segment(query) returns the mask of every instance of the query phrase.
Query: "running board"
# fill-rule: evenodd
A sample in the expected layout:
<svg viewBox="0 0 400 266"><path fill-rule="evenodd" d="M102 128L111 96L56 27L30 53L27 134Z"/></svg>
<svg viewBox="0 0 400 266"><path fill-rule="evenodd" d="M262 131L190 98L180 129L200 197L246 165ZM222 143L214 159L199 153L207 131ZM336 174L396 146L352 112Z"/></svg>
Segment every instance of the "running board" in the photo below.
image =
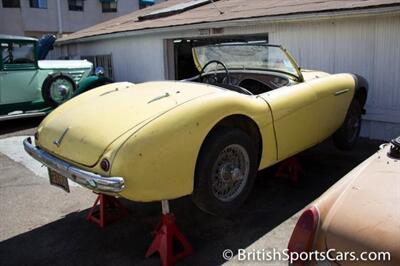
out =
<svg viewBox="0 0 400 266"><path fill-rule="evenodd" d="M34 112L30 113L24 113L16 114L6 115L0 116L0 122L3 121L11 120L15 119L26 118L35 117L44 116L48 113L44 112Z"/></svg>

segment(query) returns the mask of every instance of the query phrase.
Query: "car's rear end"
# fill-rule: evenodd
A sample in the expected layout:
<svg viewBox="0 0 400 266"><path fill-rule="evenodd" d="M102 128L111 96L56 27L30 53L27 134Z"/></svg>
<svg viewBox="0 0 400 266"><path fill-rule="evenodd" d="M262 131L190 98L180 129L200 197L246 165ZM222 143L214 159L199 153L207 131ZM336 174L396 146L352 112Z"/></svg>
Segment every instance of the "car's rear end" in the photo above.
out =
<svg viewBox="0 0 400 266"><path fill-rule="evenodd" d="M388 265L400 265L400 163L399 158L391 155L400 145L398 139L397 144L388 144L382 145L379 151L349 173L305 210L299 219L292 234L288 247L293 258L306 258L306 260L299 259L293 264L298 265L351 265L365 263L377 265L383 264Z"/></svg>

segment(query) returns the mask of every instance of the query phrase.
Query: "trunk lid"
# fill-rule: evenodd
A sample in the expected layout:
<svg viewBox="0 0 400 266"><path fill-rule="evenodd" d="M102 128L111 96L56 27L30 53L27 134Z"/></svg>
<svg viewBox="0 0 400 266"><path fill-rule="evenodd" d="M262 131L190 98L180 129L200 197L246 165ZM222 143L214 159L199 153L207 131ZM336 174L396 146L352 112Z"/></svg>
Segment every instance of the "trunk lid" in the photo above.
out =
<svg viewBox="0 0 400 266"><path fill-rule="evenodd" d="M115 83L98 88L83 94L65 103L50 114L42 123L39 128L39 146L61 158L86 166L93 166L112 142L128 131L134 128L139 128L149 121L186 102L218 90L209 86L194 83L180 82L150 82L137 85L129 83ZM59 145L53 144L58 141Z"/></svg>
<svg viewBox="0 0 400 266"><path fill-rule="evenodd" d="M400 248L400 228L399 224L400 218L400 210L399 206L400 200L400 162L387 157L388 146L373 156L375 156L374 160L348 185L343 193L334 204L327 215L324 225L326 233L326 240L327 250L332 248L342 252L354 251L359 254L364 251L388 251L392 253L392 259L400 257L399 246ZM342 266L353 262L347 261L341 261Z"/></svg>

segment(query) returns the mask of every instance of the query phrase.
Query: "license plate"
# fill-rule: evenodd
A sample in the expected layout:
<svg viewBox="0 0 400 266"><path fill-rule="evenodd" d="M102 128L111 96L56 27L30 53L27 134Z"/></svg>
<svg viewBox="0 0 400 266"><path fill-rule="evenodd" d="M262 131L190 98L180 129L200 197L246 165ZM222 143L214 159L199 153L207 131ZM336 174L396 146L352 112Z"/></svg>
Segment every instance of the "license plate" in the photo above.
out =
<svg viewBox="0 0 400 266"><path fill-rule="evenodd" d="M69 193L70 191L68 181L68 179L55 171L49 168L48 168L50 184L58 187Z"/></svg>

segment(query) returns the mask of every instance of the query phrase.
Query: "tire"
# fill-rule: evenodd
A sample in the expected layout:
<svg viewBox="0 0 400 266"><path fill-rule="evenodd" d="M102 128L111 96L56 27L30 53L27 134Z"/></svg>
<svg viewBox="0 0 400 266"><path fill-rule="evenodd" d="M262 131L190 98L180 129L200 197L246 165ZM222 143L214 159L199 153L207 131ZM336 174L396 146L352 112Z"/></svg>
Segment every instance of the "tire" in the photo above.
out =
<svg viewBox="0 0 400 266"><path fill-rule="evenodd" d="M257 148L250 136L238 129L222 127L212 132L207 138L201 149L198 160L196 165L194 190L192 195L192 199L199 208L211 214L221 216L227 215L242 205L247 198L252 189L256 177L258 165ZM221 190L223 186L229 187L226 192Z"/></svg>
<svg viewBox="0 0 400 266"><path fill-rule="evenodd" d="M359 137L361 126L361 121L362 108L360 102L356 99L354 99L351 104L348 111L344 122L340 128L335 132L333 136L333 140L334 144L338 149L347 151L353 148L357 142Z"/></svg>
<svg viewBox="0 0 400 266"><path fill-rule="evenodd" d="M73 93L76 89L76 84L74 80L69 76L65 74L61 73L55 73L57 74L52 74L47 77L44 82L42 86L42 96L46 104L54 108L58 106L66 101L72 97Z"/></svg>

